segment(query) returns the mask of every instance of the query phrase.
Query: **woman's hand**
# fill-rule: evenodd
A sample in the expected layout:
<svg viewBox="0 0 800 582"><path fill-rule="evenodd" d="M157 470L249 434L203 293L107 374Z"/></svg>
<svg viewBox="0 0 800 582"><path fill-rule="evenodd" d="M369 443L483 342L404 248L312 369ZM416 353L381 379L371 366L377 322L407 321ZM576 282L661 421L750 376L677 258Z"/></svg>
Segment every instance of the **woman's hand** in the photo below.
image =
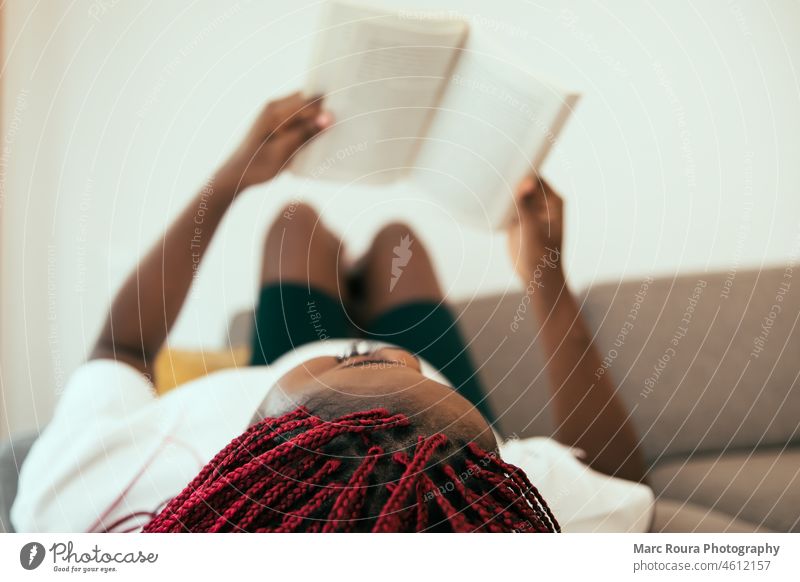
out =
<svg viewBox="0 0 800 582"><path fill-rule="evenodd" d="M516 195L518 217L508 229L508 250L516 271L526 284L539 283L544 273L550 271L563 277L561 265L561 255L563 231L563 199L540 177L528 177L521 182L517 188Z"/></svg>
<svg viewBox="0 0 800 582"><path fill-rule="evenodd" d="M265 182L273 178L284 168L301 146L331 124L332 118L329 113L322 109L322 97L306 98L297 92L284 98L268 103L256 119L247 135L239 146L218 171L214 177L215 188L229 188L238 193L250 186Z"/></svg>
<svg viewBox="0 0 800 582"><path fill-rule="evenodd" d="M153 373L152 364L178 316L203 256L228 208L238 193L249 186L266 181L276 176L300 147L330 123L330 116L322 110L321 99L305 99L298 93L271 103L261 112L243 142L213 178L174 221L165 234L130 275L116 297L92 354L91 359L110 358L124 361L150 377Z"/></svg>
<svg viewBox="0 0 800 582"><path fill-rule="evenodd" d="M645 478L645 466L638 448L638 440L625 405L617 395L609 374L597 372L604 369L603 362L577 302L568 289L561 265L563 226L563 200L543 179L534 177L523 180L516 190L518 219L508 230L509 251L517 271L527 288L511 324L511 330L516 331L526 316L527 304L531 305L539 323L537 341L542 350L551 385L556 440L585 451L588 464L595 469L609 475L639 481Z"/></svg>

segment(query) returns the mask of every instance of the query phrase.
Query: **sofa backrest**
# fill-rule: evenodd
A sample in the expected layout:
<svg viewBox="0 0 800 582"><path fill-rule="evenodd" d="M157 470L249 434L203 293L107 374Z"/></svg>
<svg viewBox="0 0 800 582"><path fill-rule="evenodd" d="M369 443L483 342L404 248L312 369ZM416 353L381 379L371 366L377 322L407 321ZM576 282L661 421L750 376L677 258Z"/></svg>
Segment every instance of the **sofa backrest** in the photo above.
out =
<svg viewBox="0 0 800 582"><path fill-rule="evenodd" d="M793 282L791 266L766 269L632 280L590 287L579 299L605 363L597 373L611 375L631 412L643 442L643 449L650 462L669 456L771 445L782 446L800 438L800 319L800 271ZM553 426L549 408L550 395L537 338L538 327L522 294L508 294L455 305L459 320L494 406L501 418L501 430L507 437L551 434Z"/></svg>

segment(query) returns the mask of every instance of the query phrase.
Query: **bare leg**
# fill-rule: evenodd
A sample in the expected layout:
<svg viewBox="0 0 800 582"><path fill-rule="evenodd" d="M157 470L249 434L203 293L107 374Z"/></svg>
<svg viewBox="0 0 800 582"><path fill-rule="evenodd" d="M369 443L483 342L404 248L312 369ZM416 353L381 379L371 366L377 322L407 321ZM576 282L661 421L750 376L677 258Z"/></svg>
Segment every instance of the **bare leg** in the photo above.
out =
<svg viewBox="0 0 800 582"><path fill-rule="evenodd" d="M439 302L444 298L431 261L423 243L407 225L400 223L393 223L383 228L376 236L371 247L362 260L361 284L365 302L361 305L361 314L363 321L370 322L380 315L398 306L419 301L428 301Z"/></svg>
<svg viewBox="0 0 800 582"><path fill-rule="evenodd" d="M406 224L390 224L379 232L363 261L361 285L365 300L363 303L367 335L402 347L426 360L444 374L459 393L473 403L490 423L495 418L479 380L475 368L451 311L443 305L443 293L430 258L422 242Z"/></svg>
<svg viewBox="0 0 800 582"><path fill-rule="evenodd" d="M341 240L323 225L317 212L307 204L296 204L285 207L272 225L265 240L261 273L261 285L278 282L304 284L324 292L346 304L348 297L344 282L345 270L343 266L344 249Z"/></svg>
<svg viewBox="0 0 800 582"><path fill-rule="evenodd" d="M342 242L322 225L316 212L305 203L286 207L274 222L267 235L264 247L261 275L261 287L254 322L251 365L258 366L270 364L283 355L301 345L334 337L351 337L352 333L343 306L348 296L343 282L342 253Z"/></svg>

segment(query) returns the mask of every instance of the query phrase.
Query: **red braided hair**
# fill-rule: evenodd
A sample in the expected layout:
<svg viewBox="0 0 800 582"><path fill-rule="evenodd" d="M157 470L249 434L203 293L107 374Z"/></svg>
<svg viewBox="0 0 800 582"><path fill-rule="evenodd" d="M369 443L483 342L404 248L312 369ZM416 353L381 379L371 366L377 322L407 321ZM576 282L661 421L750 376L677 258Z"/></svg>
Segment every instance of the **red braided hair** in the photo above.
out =
<svg viewBox="0 0 800 582"><path fill-rule="evenodd" d="M418 435L406 453L386 451L414 434L409 417L378 409L348 414L326 422L301 407L279 418L267 418L251 427L216 455L194 480L145 526L143 532L211 532L234 531L279 532L411 532L415 531L490 532L556 532L560 528L549 507L521 469L502 461L495 453L487 453L471 442L458 447L441 432L428 437Z"/></svg>

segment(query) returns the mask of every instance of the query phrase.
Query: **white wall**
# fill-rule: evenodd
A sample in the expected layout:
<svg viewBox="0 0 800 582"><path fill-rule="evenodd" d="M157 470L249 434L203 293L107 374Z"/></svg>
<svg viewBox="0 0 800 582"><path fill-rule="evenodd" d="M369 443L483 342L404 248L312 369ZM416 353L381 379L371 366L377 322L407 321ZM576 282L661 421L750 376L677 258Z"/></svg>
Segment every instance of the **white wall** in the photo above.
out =
<svg viewBox="0 0 800 582"><path fill-rule="evenodd" d="M2 376L5 414L12 431L44 423L68 375L84 358L111 296L125 274L235 141L263 100L298 88L311 50L308 42L319 4L309 0L257 2L90 0L54 3L6 1L3 123ZM755 265L783 261L795 252L800 216L800 80L800 5L792 1L728 1L645 3L635 0L604 3L439 1L391 3L394 7L459 9L496 34L531 68L584 91L585 96L545 171L568 201L566 262L575 285L622 276ZM515 287L502 238L469 232L412 206L397 207L381 191L351 195L322 190L314 194L334 226L346 231L354 251L362 248L380 221L392 216L409 216L433 252L452 297L463 297ZM229 314L252 303L262 233L277 208L293 196L296 185L283 179L250 195L233 210L212 250L173 339L179 345L212 345L219 341Z"/></svg>

